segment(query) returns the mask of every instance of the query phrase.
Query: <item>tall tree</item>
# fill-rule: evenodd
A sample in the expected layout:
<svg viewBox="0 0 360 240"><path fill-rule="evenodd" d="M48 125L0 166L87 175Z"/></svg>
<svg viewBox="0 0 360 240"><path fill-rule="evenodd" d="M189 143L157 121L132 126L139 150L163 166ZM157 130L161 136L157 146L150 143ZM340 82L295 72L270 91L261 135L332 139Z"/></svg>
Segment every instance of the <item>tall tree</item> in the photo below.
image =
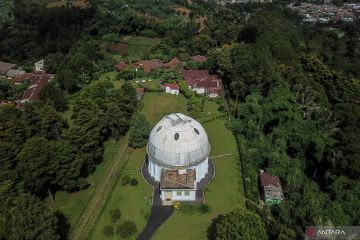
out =
<svg viewBox="0 0 360 240"><path fill-rule="evenodd" d="M215 226L215 230L214 239L219 240L224 239L245 240L249 240L268 239L265 228L265 225L261 219L258 215L245 209L239 208L235 210L220 217L218 221Z"/></svg>
<svg viewBox="0 0 360 240"><path fill-rule="evenodd" d="M35 239L44 240L52 239L55 240L59 239L56 216L48 209L36 198L27 193L18 196L9 198L2 202L0 209L0 239L16 240L20 239L29 240Z"/></svg>
<svg viewBox="0 0 360 240"><path fill-rule="evenodd" d="M150 126L146 119L144 115L140 114L135 114L132 119L131 122L130 130L129 135L129 144L131 147L138 148L145 146L147 142L150 130Z"/></svg>

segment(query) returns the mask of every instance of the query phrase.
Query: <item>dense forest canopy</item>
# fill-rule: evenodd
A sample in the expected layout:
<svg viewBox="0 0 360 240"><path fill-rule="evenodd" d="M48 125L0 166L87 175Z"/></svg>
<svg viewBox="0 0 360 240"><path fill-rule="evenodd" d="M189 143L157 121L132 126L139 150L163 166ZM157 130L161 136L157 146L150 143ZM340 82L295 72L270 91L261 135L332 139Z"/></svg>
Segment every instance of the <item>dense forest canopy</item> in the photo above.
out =
<svg viewBox="0 0 360 240"><path fill-rule="evenodd" d="M71 7L49 8L42 1L30 0L5 1L10 9L0 25L0 60L31 67L35 60L45 58L47 72L56 74L55 81L42 90L40 103L28 104L23 110L12 106L0 106L0 203L0 239L41 239L56 239L63 237L58 225L57 216L43 206L40 200L60 190L77 191L89 186L85 179L102 160L103 142L108 139L116 139L130 130L133 147L140 147L145 144L143 135L149 131L148 124L141 125L145 117L137 114L136 91L129 82L117 89L111 81L99 80L100 73L111 71L117 62L105 48L102 36L111 33L118 37L129 35L159 37L159 42L144 58L159 58L165 61L175 57L188 62L190 56L197 54L208 55L208 60L202 67L190 62L187 67L192 68L204 67L223 79L232 115L229 126L237 138L244 173L248 211L237 211L223 215L208 238L220 239L224 236L231 236L246 225L238 226L231 221L248 216L261 230L257 234L273 239L301 239L305 225L360 225L360 216L357 208L360 204L360 98L360 21L338 23L337 27L345 33L342 37L318 24L312 25L302 23L299 15L285 8L282 2L263 4L252 3L221 6L201 1L183 1L91 0L85 9ZM281 178L286 200L277 206L258 208L258 174L260 167ZM14 100L23 92L23 87L11 87L9 81L0 79L0 98ZM64 119L60 113L68 108L68 98L74 102L70 119ZM173 6L188 7L192 11L187 18L177 13ZM36 215L33 221L18 225L19 220ZM206 16L206 20L200 24L199 16ZM169 79L175 75L171 72L167 72Z"/></svg>

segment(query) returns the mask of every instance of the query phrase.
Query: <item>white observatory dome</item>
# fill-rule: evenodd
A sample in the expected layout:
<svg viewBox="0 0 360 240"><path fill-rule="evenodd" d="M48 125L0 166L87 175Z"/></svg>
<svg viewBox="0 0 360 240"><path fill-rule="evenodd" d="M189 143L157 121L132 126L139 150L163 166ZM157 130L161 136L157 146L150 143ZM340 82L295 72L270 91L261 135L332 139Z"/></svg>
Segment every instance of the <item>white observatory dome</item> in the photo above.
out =
<svg viewBox="0 0 360 240"><path fill-rule="evenodd" d="M175 113L163 117L155 126L151 131L147 147L147 151L150 159L160 166L167 168L182 168L197 165L203 161L208 159L210 148L207 135L204 129L199 122L181 113Z"/></svg>

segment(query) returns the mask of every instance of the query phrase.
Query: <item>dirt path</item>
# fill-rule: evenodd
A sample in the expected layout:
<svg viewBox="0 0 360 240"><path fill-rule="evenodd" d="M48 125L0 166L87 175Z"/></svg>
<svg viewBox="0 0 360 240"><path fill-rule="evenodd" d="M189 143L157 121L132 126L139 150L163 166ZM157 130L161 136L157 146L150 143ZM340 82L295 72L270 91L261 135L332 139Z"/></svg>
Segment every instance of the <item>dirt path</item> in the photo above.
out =
<svg viewBox="0 0 360 240"><path fill-rule="evenodd" d="M124 156L128 147L128 136L126 136L118 151L114 157L112 165L108 169L104 176L97 185L97 188L89 201L88 205L80 217L75 226L70 238L74 240L83 240L87 239L89 234L93 227L104 205L116 182L117 178L125 164Z"/></svg>

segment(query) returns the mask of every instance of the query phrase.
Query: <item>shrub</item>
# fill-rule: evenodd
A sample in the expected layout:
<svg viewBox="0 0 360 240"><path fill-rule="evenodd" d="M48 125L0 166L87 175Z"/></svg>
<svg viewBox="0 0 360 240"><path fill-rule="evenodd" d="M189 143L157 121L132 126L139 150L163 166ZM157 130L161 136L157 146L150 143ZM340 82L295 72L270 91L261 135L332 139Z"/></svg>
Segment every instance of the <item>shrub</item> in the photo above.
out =
<svg viewBox="0 0 360 240"><path fill-rule="evenodd" d="M210 206L206 204L201 204L199 209L201 213L209 213L211 210Z"/></svg>
<svg viewBox="0 0 360 240"><path fill-rule="evenodd" d="M105 226L103 229L103 234L108 237L112 237L114 234L114 230L112 226Z"/></svg>
<svg viewBox="0 0 360 240"><path fill-rule="evenodd" d="M179 201L175 201L174 203L173 201L173 205L174 209L179 210L180 208L180 202Z"/></svg>
<svg viewBox="0 0 360 240"><path fill-rule="evenodd" d="M125 238L129 237L133 235L137 232L137 228L135 223L132 221L125 221L124 223L117 227L117 229L116 233L122 237Z"/></svg>
<svg viewBox="0 0 360 240"><path fill-rule="evenodd" d="M121 180L121 185L124 186L128 184L130 184L128 183L132 180L131 179L128 175L125 175Z"/></svg>
<svg viewBox="0 0 360 240"><path fill-rule="evenodd" d="M114 223L120 219L121 215L121 213L119 209L113 209L111 210L110 211L110 217L112 222Z"/></svg>
<svg viewBox="0 0 360 240"><path fill-rule="evenodd" d="M131 179L130 185L131 184L133 186L137 186L138 184L138 180L135 178Z"/></svg>

